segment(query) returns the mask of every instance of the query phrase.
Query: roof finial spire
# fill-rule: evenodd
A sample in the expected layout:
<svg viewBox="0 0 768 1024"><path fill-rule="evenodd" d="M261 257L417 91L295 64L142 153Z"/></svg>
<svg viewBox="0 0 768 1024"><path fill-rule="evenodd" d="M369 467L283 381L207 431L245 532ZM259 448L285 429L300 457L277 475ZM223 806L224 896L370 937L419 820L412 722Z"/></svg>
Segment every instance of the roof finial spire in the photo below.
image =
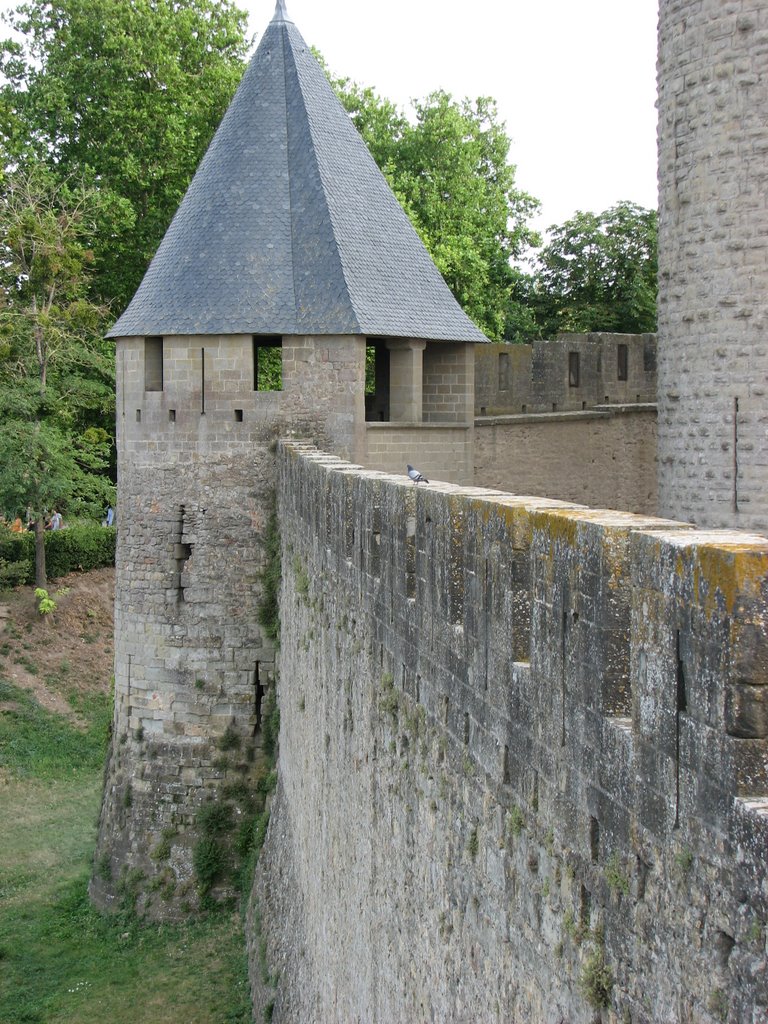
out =
<svg viewBox="0 0 768 1024"><path fill-rule="evenodd" d="M291 19L287 12L285 0L277 0L275 11L272 21L275 22L291 22Z"/></svg>

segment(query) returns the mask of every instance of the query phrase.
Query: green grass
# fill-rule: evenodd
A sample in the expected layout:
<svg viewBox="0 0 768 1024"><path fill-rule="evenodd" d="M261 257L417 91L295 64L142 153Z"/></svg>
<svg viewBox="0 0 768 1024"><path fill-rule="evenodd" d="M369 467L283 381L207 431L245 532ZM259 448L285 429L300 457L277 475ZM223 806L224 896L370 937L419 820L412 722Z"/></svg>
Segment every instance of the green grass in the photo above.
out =
<svg viewBox="0 0 768 1024"><path fill-rule="evenodd" d="M106 743L106 730L111 714L111 700L106 694L90 696L84 703L89 719L87 730L76 730L62 717L43 710L30 694L0 678L0 769L18 778L57 779L79 773L99 772L103 765Z"/></svg>
<svg viewBox="0 0 768 1024"><path fill-rule="evenodd" d="M5 783L0 786L0 987L0 1022L11 1024L148 1024L250 1024L250 1002L242 925L239 914L224 910L184 926L149 926L123 915L101 916L88 902L87 883L96 830L109 704L107 697L83 700L77 709L90 723L85 732L42 710L30 696L0 679L0 774Z"/></svg>

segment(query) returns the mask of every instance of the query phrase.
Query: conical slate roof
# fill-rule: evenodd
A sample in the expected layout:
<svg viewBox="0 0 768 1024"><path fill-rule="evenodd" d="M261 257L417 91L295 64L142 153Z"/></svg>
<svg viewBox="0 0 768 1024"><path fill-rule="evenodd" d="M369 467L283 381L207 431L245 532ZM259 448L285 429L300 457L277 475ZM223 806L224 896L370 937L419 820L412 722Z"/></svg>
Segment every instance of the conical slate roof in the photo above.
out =
<svg viewBox="0 0 768 1024"><path fill-rule="evenodd" d="M276 12L161 244L133 300L110 332L111 337L180 334L353 334L478 342L487 340L454 299L301 36L286 14L283 0L278 0Z"/></svg>

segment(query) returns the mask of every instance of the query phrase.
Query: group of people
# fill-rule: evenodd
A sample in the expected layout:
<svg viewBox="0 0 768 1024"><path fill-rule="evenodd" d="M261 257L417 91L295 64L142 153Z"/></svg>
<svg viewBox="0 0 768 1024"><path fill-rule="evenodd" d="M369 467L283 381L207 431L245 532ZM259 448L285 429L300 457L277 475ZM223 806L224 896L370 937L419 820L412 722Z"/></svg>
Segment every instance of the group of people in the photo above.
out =
<svg viewBox="0 0 768 1024"><path fill-rule="evenodd" d="M19 515L9 522L4 516L0 515L0 525L5 527L14 533L34 532L36 525L36 518L32 512L28 511L25 523ZM65 524L61 513L54 508L50 513L45 513L43 519L45 530L57 531L63 529ZM115 508L109 504L100 525L110 527L115 525Z"/></svg>
<svg viewBox="0 0 768 1024"><path fill-rule="evenodd" d="M34 531L36 525L36 521L32 515L28 515L26 524L23 523L21 517L17 516L9 525L5 519L0 520L6 524L11 532L16 533L22 533L28 531ZM61 530L64 526L64 522L61 514L55 508L50 514L46 514L44 520L44 528L47 530Z"/></svg>

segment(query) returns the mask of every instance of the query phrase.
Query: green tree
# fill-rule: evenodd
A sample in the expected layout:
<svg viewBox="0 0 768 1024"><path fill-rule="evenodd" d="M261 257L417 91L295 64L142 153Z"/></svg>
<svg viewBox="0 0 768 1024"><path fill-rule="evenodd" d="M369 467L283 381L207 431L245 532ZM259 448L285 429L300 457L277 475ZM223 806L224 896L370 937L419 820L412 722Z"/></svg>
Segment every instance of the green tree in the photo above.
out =
<svg viewBox="0 0 768 1024"><path fill-rule="evenodd" d="M21 161L32 152L63 177L84 176L128 203L132 216L115 225L107 216L95 240L97 271L91 282L101 300L114 300L117 307L125 307L138 285L240 80L247 50L246 14L228 0L61 0L54 4L41 0L22 2L7 19L23 40L8 40L0 46L0 156Z"/></svg>
<svg viewBox="0 0 768 1024"><path fill-rule="evenodd" d="M546 337L553 337L560 332L580 332L601 331L627 333L651 332L656 331L657 213L624 200L601 214L578 212L562 225L551 229L551 238L538 255L538 264L530 295L541 333Z"/></svg>
<svg viewBox="0 0 768 1024"><path fill-rule="evenodd" d="M415 106L416 123L406 127L398 147L394 187L452 292L469 316L494 340L504 339L515 273L510 262L540 240L526 223L540 205L535 199L515 187L515 167L508 162L510 141L498 119L495 102L488 98L456 102L445 92L436 92Z"/></svg>
<svg viewBox="0 0 768 1024"><path fill-rule="evenodd" d="M540 243L527 222L539 206L538 201L515 186L515 167L509 161L510 141L492 98L457 101L441 90L414 104L413 123L389 101L378 96L372 89L329 75L330 81L455 296L467 313L494 340L515 340L530 327L530 314L520 302L520 273L512 264L530 247Z"/></svg>
<svg viewBox="0 0 768 1024"><path fill-rule="evenodd" d="M90 242L104 213L99 193L72 182L59 183L40 165L7 175L0 188L0 507L12 515L31 515L36 524L36 586L45 586L44 512L64 506L68 512L99 515L115 495L106 470L111 440L106 430L88 424L94 413L104 414L113 407L113 368L111 349L103 339L106 310L86 300L88 274L94 258Z"/></svg>

